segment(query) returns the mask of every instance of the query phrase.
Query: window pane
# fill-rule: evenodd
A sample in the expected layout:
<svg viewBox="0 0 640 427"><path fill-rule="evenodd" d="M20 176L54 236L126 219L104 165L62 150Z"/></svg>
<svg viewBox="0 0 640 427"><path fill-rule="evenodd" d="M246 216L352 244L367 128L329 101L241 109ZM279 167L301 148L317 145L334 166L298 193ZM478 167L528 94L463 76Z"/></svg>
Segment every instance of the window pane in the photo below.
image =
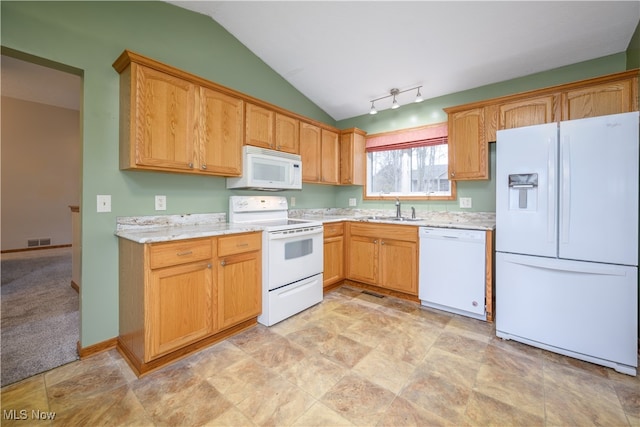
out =
<svg viewBox="0 0 640 427"><path fill-rule="evenodd" d="M384 194L414 196L449 196L451 192L451 183L448 179L447 165L448 161L448 144L436 145L398 150L379 151L367 153L367 194L372 196Z"/></svg>

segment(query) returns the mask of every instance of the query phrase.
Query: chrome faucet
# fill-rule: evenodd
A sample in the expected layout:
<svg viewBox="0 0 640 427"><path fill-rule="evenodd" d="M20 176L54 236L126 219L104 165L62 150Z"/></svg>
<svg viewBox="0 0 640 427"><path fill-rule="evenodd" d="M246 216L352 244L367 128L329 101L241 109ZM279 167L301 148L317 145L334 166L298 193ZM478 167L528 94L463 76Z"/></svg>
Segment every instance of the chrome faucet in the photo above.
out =
<svg viewBox="0 0 640 427"><path fill-rule="evenodd" d="M395 204L396 208L396 218L401 218L401 206L399 198L397 196Z"/></svg>

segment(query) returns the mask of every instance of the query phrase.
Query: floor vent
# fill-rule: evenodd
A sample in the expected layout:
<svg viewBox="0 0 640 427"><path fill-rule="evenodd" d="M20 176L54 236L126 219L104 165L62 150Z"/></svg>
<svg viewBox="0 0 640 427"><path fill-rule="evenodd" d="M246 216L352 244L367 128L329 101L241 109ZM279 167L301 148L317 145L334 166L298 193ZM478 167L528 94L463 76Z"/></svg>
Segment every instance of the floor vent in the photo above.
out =
<svg viewBox="0 0 640 427"><path fill-rule="evenodd" d="M39 239L29 239L27 245L29 247L39 246Z"/></svg>
<svg viewBox="0 0 640 427"><path fill-rule="evenodd" d="M39 244L40 246L51 245L51 239L49 238L43 238L39 240Z"/></svg>
<svg viewBox="0 0 640 427"><path fill-rule="evenodd" d="M376 297L377 298L384 298L384 295L379 294L369 291L365 290L361 292L363 293L372 296Z"/></svg>

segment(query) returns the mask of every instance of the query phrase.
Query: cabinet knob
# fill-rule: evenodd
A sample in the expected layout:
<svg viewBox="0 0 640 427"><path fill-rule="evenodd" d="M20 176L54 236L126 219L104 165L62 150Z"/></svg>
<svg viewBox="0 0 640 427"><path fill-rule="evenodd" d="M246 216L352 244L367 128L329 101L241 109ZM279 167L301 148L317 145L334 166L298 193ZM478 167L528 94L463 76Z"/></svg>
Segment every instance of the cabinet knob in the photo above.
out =
<svg viewBox="0 0 640 427"><path fill-rule="evenodd" d="M193 163L189 163L188 166L189 168L193 169Z"/></svg>
<svg viewBox="0 0 640 427"><path fill-rule="evenodd" d="M381 241L381 245L384 245L386 243L383 241Z"/></svg>
<svg viewBox="0 0 640 427"><path fill-rule="evenodd" d="M220 266L226 266L226 261L224 260L222 260L220 264L222 265Z"/></svg>
<svg viewBox="0 0 640 427"><path fill-rule="evenodd" d="M204 170L208 169L207 168L207 165L205 164L204 164L200 167Z"/></svg>
<svg viewBox="0 0 640 427"><path fill-rule="evenodd" d="M450 175L451 177L455 177L455 172L452 171Z"/></svg>
<svg viewBox="0 0 640 427"><path fill-rule="evenodd" d="M379 242L376 240L374 240L373 243L376 244Z"/></svg>
<svg viewBox="0 0 640 427"><path fill-rule="evenodd" d="M207 266L207 268L211 269L212 268L212 264L210 262Z"/></svg>

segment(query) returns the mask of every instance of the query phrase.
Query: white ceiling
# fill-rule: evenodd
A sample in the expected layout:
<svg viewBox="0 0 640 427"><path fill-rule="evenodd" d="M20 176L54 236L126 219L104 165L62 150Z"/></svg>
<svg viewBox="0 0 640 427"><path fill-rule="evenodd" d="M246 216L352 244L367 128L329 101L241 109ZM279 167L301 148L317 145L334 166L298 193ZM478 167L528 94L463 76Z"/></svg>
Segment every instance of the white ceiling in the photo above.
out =
<svg viewBox="0 0 640 427"><path fill-rule="evenodd" d="M7 56L3 54L0 58L1 77L1 94L4 96L76 110L80 110L81 100L81 77L76 75Z"/></svg>
<svg viewBox="0 0 640 427"><path fill-rule="evenodd" d="M625 51L640 19L640 2L636 1L500 1L496 2L474 1L214 1L169 1L181 7L209 15L290 83L336 120L352 117L368 113L371 100L388 94L391 88L405 89L421 85L424 98L431 98ZM80 109L81 79L77 76L2 55L1 66L2 95L74 109ZM410 102L415 92L408 92L398 97L400 104ZM378 109L389 108L391 98L376 103Z"/></svg>
<svg viewBox="0 0 640 427"><path fill-rule="evenodd" d="M625 51L640 19L640 1L496 1L189 1L168 2L210 16L291 84L335 119L339 120L368 113L371 100L388 94L391 88L403 89L423 85L422 94L427 99ZM399 102L410 102L416 92L402 94ZM390 107L391 98L375 104L380 110Z"/></svg>

